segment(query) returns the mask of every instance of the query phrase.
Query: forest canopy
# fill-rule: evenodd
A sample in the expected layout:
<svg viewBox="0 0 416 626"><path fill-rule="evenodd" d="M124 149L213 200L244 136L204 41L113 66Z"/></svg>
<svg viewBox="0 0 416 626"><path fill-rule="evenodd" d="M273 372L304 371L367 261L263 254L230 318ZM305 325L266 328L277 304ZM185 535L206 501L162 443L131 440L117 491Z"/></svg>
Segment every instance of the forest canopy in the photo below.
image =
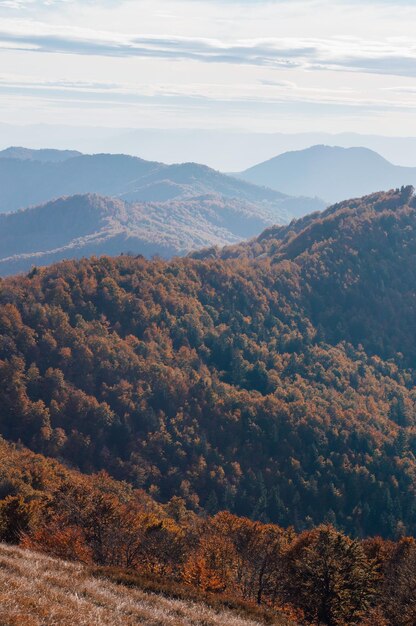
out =
<svg viewBox="0 0 416 626"><path fill-rule="evenodd" d="M32 450L61 460L87 473L103 470L167 504L174 496L182 498L190 511L213 514L225 509L237 515L302 531L327 522L357 537L380 534L389 539L416 533L415 327L416 241L416 204L410 187L345 203L282 228L270 229L252 242L220 252L214 249L190 258L167 262L126 256L63 262L49 268L33 268L29 275L0 280L0 433L8 440L22 442Z"/></svg>

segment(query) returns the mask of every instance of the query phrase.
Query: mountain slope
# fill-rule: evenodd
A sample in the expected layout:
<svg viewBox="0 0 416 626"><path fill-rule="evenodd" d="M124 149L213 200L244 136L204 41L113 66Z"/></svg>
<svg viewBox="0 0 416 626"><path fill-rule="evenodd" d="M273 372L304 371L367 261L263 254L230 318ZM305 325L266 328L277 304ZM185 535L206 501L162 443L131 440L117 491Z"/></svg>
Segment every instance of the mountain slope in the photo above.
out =
<svg viewBox="0 0 416 626"><path fill-rule="evenodd" d="M285 209L285 201L274 208L267 205L256 205L244 200L209 195L168 202L127 203L119 199L105 198L91 194L63 198L35 208L8 214L0 214L0 276L31 269L32 265L46 265L62 259L104 254L115 255L127 252L151 257L156 254L166 258L208 246L220 246L240 241L244 238L255 236L270 224L288 220L289 213Z"/></svg>
<svg viewBox="0 0 416 626"><path fill-rule="evenodd" d="M84 566L51 558L44 555L0 544L0 581L1 623L5 626L45 626L55 624L62 626L85 625L99 624L105 626L210 626L259 626L260 622L242 618L227 610L217 611L199 603L171 599L162 595L156 595L113 583L108 580L96 577Z"/></svg>
<svg viewBox="0 0 416 626"><path fill-rule="evenodd" d="M77 156L81 156L80 152L73 150L40 149L30 149L22 147L11 147L0 151L0 159L13 159L46 162L61 162Z"/></svg>
<svg viewBox="0 0 416 626"><path fill-rule="evenodd" d="M307 625L318 618L321 604L328 598L327 588L319 585L323 551L333 564L328 572L329 582L342 591L331 604L334 625L367 624L358 620L368 614L371 601L375 603L374 617L391 617L391 626L414 626L414 595L416 544L407 538L385 543L379 538L354 541L328 525L297 535L295 531L240 518L223 511L215 516L198 516L185 507L183 498L175 498L163 506L142 491L136 491L128 484L115 481L104 472L88 476L66 468L58 462L32 453L20 445L14 446L0 439L0 541L20 545L24 550L0 545L0 595L2 624L33 624L66 623L72 618L78 624L84 623L85 613L92 614L86 624L107 623L106 619L138 618L131 605L134 598L136 611L143 608L142 600L148 601L149 616L154 624L172 623L169 614L160 614L160 608L173 607L181 624L191 617L195 626L203 617L205 625L218 618L223 623L258 623L279 626L295 626L293 621ZM106 589L106 602L96 603L92 589ZM391 585L401 590L400 599L391 600ZM119 607L113 607L114 588L117 583ZM52 435L56 445L62 437L62 431ZM299 585L299 580L306 578L310 585ZM48 554L51 558L42 557L39 552ZM71 588L66 583L73 576Z"/></svg>
<svg viewBox="0 0 416 626"><path fill-rule="evenodd" d="M68 262L0 282L0 431L5 437L21 441L38 451L58 456L83 469L103 469L155 494L163 501L180 494L194 510L222 510L302 528L328 520L358 535L373 533L394 537L400 525L409 533L416 533L414 431L416 425L415 368L416 349L415 322L416 208L411 188L347 202L277 230L272 229L248 246L236 247L236 258L178 259L168 262L121 257ZM50 442L50 429L64 431L59 450Z"/></svg>
<svg viewBox="0 0 416 626"><path fill-rule="evenodd" d="M315 146L304 150L288 152L248 169L239 176L243 179L258 185L263 185L293 195L319 196L329 202L337 202L349 197L357 197L384 189L416 184L416 168L394 166L375 152L365 148L344 148L324 146Z"/></svg>
<svg viewBox="0 0 416 626"><path fill-rule="evenodd" d="M412 186L385 193L380 193L334 205L317 216L307 216L286 226L269 228L255 240L222 250L196 253L196 257L249 258L255 259L267 256L275 263L294 262L302 287L302 305L308 317L333 344L346 339L356 345L361 344L370 352L389 358L402 354L408 364L416 364L416 341L412 328L416 312L416 293L413 287L416 281L415 199ZM397 324L398 310L402 320Z"/></svg>
<svg viewBox="0 0 416 626"><path fill-rule="evenodd" d="M247 182L238 180L197 164L186 164L170 166L123 155L81 155L58 162L44 162L18 158L0 158L0 212L7 212L47 202L58 197L77 194L94 193L109 196L120 197L128 201L158 201L181 200L201 195L214 194L272 208L288 208L293 205L294 200L276 191L260 188ZM298 198L296 202L297 210L303 214L323 207L323 202L315 200Z"/></svg>

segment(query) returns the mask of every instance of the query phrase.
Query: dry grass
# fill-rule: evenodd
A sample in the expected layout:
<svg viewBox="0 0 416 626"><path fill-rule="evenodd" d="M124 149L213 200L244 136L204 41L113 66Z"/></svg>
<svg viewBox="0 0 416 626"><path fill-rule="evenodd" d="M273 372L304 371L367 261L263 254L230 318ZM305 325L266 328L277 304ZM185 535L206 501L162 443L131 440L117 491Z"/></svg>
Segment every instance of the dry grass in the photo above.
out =
<svg viewBox="0 0 416 626"><path fill-rule="evenodd" d="M102 578L128 587L137 588L144 592L181 600L189 603L206 605L219 613L232 611L234 615L237 615L249 623L259 623L272 626L297 626L285 614L262 606L245 601L237 596L211 593L203 591L176 581L114 567L101 567L93 566L88 569L93 576Z"/></svg>
<svg viewBox="0 0 416 626"><path fill-rule="evenodd" d="M0 626L130 626L134 625L153 626L259 626L261 622L245 619L227 610L217 611L204 604L174 599L146 592L134 587L127 587L93 575L81 565L53 559L44 555L0 544Z"/></svg>

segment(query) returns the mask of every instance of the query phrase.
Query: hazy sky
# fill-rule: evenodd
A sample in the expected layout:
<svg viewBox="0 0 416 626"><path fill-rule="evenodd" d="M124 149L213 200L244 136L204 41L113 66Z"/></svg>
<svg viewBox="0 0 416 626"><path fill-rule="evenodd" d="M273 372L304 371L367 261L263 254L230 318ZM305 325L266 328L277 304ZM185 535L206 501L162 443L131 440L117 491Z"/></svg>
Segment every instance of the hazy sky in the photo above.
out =
<svg viewBox="0 0 416 626"><path fill-rule="evenodd" d="M0 0L0 122L24 124L42 122L119 127L187 128L234 128L256 131L350 131L402 135L416 135L416 1L286 0Z"/></svg>

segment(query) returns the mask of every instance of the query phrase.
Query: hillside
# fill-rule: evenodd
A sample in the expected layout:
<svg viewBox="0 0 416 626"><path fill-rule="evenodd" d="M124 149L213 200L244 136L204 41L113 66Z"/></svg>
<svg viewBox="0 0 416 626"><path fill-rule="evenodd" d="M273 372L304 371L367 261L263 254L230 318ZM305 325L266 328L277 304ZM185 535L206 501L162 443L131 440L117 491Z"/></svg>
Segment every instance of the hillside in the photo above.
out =
<svg viewBox="0 0 416 626"><path fill-rule="evenodd" d="M112 479L104 472L94 475L83 475L56 462L0 439L0 541L12 546L20 543L20 549L0 544L0 595L2 624L12 625L70 623L78 611L87 624L114 623L129 619L142 624L152 617L151 625L171 623L171 609L179 623L204 624L268 624L272 626L303 626L318 621L335 626L413 626L415 617L416 541L404 537L395 542L379 539L352 540L328 524L296 535L293 529L255 522L223 512L213 516L198 516L186 508L184 498L174 498L165 505L157 504L148 494ZM319 583L323 574L330 588ZM55 438L55 446L63 432Z"/></svg>
<svg viewBox="0 0 416 626"><path fill-rule="evenodd" d="M261 208L265 206L283 217L304 214L323 207L322 201L305 198L289 198L280 192L258 187L250 183L227 176L205 166L191 163L171 166L124 155L96 154L98 155L82 155L53 162L23 158L0 158L0 212L8 212L44 203L63 196L92 193L120 198L126 201L143 202L151 201L160 202L186 200L203 195L217 195L246 202Z"/></svg>
<svg viewBox="0 0 416 626"><path fill-rule="evenodd" d="M416 201L412 186L342 202L317 215L307 216L286 226L270 228L252 241L228 248L195 253L195 257L255 259L269 257L272 263L294 262L301 286L301 301L308 318L332 345L345 340L355 345L363 345L367 352L387 358L401 358L405 364L413 367L416 361L416 340L412 328L415 312L415 292L413 286L416 279L414 258L416 253L415 231L416 227L415 215Z"/></svg>
<svg viewBox="0 0 416 626"><path fill-rule="evenodd" d="M90 626L99 624L105 626L259 626L261 622L245 619L227 610L217 611L199 603L171 599L162 595L157 595L113 583L108 580L94 576L84 566L51 558L44 555L0 544L0 582L1 622L2 626L43 626L59 624L59 626Z"/></svg>
<svg viewBox="0 0 416 626"><path fill-rule="evenodd" d="M11 147L0 151L0 159L11 159L26 160L44 162L61 162L77 156L81 156L80 152L73 150L40 149L30 149L22 147Z"/></svg>
<svg viewBox="0 0 416 626"><path fill-rule="evenodd" d="M34 265L46 265L60 260L95 255L117 255L123 253L141 254L149 258L155 255L167 258L209 246L221 246L238 242L245 238L255 236L268 226L277 222L286 222L290 214L290 202L283 202L276 207L257 205L241 200L215 195L201 196L179 201L127 203L119 199L112 199L89 194L62 198L37 207L8 214L0 214L0 276L29 270Z"/></svg>
<svg viewBox="0 0 416 626"><path fill-rule="evenodd" d="M375 533L394 538L399 530L416 533L415 486L415 306L416 207L411 188L347 202L283 228L268 230L257 242L236 248L236 258L179 259L169 262L119 257L68 262L0 282L0 431L7 439L19 440L39 452L61 458L84 471L103 469L153 493L162 503L180 495L195 512L227 509L234 513L303 529L328 520L358 536Z"/></svg>
<svg viewBox="0 0 416 626"><path fill-rule="evenodd" d="M416 184L416 168L395 166L375 152L365 148L341 148L320 145L303 150L287 152L265 162L250 168L238 176L243 179L257 185L263 185L288 194L302 195L322 198L329 203L338 202L347 198L360 196L384 189Z"/></svg>

